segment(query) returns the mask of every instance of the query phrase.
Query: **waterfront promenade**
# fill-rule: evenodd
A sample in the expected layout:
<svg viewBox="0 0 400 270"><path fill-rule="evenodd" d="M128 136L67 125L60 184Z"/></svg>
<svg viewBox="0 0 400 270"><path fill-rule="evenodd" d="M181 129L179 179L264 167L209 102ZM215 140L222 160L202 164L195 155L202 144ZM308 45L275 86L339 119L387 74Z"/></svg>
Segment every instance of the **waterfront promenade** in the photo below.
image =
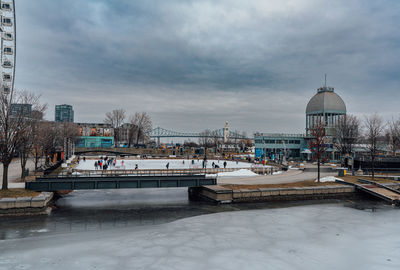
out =
<svg viewBox="0 0 400 270"><path fill-rule="evenodd" d="M218 178L217 183L223 185L231 184L242 185L250 185L273 184L283 184L316 179L318 173L314 172L310 172L299 170L290 170L279 174L269 175L263 175L248 177L236 177ZM333 176L337 174L336 172L321 172L321 178L328 176Z"/></svg>
<svg viewBox="0 0 400 270"><path fill-rule="evenodd" d="M23 188L25 187L24 183L18 182L20 178L21 174L21 166L20 159L16 157L10 165L8 170L9 188ZM26 168L33 172L34 169L34 163L30 158L27 162ZM2 187L3 163L0 163L0 188Z"/></svg>

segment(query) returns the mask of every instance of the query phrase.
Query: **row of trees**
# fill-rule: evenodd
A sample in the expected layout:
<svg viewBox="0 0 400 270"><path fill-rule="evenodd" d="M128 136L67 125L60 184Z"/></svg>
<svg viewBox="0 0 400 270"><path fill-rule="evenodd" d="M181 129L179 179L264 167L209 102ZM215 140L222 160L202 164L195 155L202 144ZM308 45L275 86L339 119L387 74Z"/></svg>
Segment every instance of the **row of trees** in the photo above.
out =
<svg viewBox="0 0 400 270"><path fill-rule="evenodd" d="M230 139L226 142L224 142L224 139L220 137L220 136L217 132L207 129L200 133L200 137L198 141L198 144L192 143L191 144L191 145L200 146L206 149L210 148L214 148L218 150L219 146L223 144L229 145L232 144L236 144L240 147L244 149L247 147L251 147L253 144L252 140L248 139L239 139L235 138L234 139ZM245 138L247 137L247 135L244 131L241 135ZM235 131L236 134L239 134L239 131Z"/></svg>
<svg viewBox="0 0 400 270"><path fill-rule="evenodd" d="M375 170L375 163L377 154L386 146L394 156L399 149L400 151L400 118L385 122L383 117L376 113L365 117L362 122L355 115L346 115L341 118L340 119L336 128L335 145L336 147L343 156L350 155L354 152L354 146L357 144L362 144L368 149L368 153L370 157L371 163L372 178L374 178ZM311 134L313 138L310 142L310 148L314 153L314 157L317 161L319 168L321 160L326 150L327 140L324 125L321 123L311 130ZM318 170L318 182L319 180L319 169Z"/></svg>
<svg viewBox="0 0 400 270"><path fill-rule="evenodd" d="M66 140L74 140L78 135L78 129L73 123L59 123L44 121L43 115L48 105L40 103L40 96L26 91L12 91L9 95L0 93L0 161L3 165L2 190L8 189L8 169L10 164L15 157L19 156L21 163L21 178L25 179L25 169L29 157L33 157L35 165L35 172L39 167L39 162L44 158L46 167L50 165L52 156L64 146ZM26 109L31 105L32 111Z"/></svg>
<svg viewBox="0 0 400 270"><path fill-rule="evenodd" d="M145 142L150 139L149 135L152 130L152 122L150 116L145 112L137 112L134 114L129 116L128 121L123 127L123 125L126 118L126 111L123 109L117 109L106 113L106 118L105 116L104 122L111 125L114 129L114 133L115 143L117 147L121 140L123 130L126 130L127 134L127 139L128 147L134 144L137 145L141 142Z"/></svg>

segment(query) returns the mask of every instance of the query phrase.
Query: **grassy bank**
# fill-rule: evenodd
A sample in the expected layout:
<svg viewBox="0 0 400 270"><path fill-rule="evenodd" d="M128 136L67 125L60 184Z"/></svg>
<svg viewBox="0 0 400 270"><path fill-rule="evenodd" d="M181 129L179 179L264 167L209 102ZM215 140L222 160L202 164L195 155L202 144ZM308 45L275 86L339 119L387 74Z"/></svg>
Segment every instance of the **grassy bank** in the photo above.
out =
<svg viewBox="0 0 400 270"><path fill-rule="evenodd" d="M26 197L35 197L39 195L41 193L35 191L27 190L20 188L22 189L14 189L4 190L0 190L0 198L9 198Z"/></svg>

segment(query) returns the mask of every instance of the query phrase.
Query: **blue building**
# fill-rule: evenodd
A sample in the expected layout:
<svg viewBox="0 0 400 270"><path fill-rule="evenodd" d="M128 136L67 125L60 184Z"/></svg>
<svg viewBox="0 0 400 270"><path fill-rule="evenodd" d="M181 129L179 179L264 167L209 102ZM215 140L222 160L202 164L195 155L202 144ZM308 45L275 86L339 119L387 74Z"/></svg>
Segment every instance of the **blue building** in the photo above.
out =
<svg viewBox="0 0 400 270"><path fill-rule="evenodd" d="M76 143L76 147L79 148L110 148L114 146L114 137L93 136L92 136L80 136L78 142Z"/></svg>
<svg viewBox="0 0 400 270"><path fill-rule="evenodd" d="M73 108L71 105L63 104L61 105L56 105L55 108L55 121L58 122L74 122L74 113Z"/></svg>
<svg viewBox="0 0 400 270"><path fill-rule="evenodd" d="M31 117L32 111L32 104L27 104L13 103L15 104L11 104L11 116L14 117L21 117L19 116L26 117Z"/></svg>
<svg viewBox="0 0 400 270"><path fill-rule="evenodd" d="M301 153L307 146L304 134L294 134L272 133L255 133L255 158L281 159L284 155L288 158L301 158Z"/></svg>

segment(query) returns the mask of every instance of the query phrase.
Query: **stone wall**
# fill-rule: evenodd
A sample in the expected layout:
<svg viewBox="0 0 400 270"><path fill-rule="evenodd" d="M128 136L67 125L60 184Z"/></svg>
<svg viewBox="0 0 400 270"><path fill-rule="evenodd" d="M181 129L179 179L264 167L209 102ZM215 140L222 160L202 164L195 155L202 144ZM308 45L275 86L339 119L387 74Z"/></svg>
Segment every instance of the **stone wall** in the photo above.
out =
<svg viewBox="0 0 400 270"><path fill-rule="evenodd" d="M330 186L308 187L278 188L265 188L247 189L233 190L218 186L207 186L200 190L200 196L205 199L220 203L242 202L263 201L276 201L299 200L322 199L344 198L353 196L355 192L355 187L351 186L338 185Z"/></svg>
<svg viewBox="0 0 400 270"><path fill-rule="evenodd" d="M43 214L47 213L48 209L47 209L49 204L53 197L53 192L41 192L38 196L34 197L5 198L0 199L0 215L10 215L39 214Z"/></svg>

